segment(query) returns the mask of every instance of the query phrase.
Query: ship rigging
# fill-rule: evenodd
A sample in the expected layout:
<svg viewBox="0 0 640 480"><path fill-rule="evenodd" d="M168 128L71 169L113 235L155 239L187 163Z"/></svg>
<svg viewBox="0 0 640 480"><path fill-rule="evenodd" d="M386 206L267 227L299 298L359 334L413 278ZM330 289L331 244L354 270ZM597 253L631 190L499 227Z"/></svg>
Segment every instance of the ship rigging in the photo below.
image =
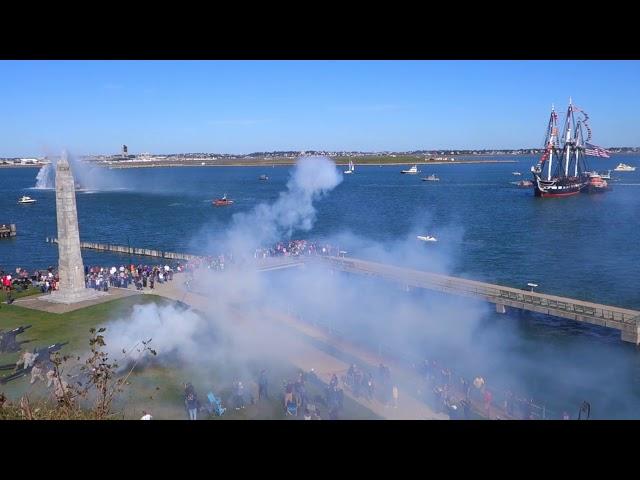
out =
<svg viewBox="0 0 640 480"><path fill-rule="evenodd" d="M588 115L579 108L573 105L570 99L563 129L562 136L557 135L559 131L557 125L558 117L553 107L551 113L546 132L545 141L545 150L537 165L531 168L534 178L534 185L535 195L541 197L558 197L574 195L584 190L589 183L588 168L585 157L585 145L591 138L591 131L587 124ZM581 113L584 117L576 120L575 112ZM584 130L588 131L585 139Z"/></svg>

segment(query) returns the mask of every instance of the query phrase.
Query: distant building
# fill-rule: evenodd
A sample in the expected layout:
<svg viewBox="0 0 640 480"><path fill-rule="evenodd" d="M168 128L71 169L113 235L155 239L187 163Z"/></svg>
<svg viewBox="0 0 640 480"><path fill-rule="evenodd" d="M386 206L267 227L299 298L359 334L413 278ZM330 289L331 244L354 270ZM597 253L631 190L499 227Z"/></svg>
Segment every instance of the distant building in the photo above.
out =
<svg viewBox="0 0 640 480"><path fill-rule="evenodd" d="M128 149L127 145L122 145L122 157L127 158L128 156Z"/></svg>

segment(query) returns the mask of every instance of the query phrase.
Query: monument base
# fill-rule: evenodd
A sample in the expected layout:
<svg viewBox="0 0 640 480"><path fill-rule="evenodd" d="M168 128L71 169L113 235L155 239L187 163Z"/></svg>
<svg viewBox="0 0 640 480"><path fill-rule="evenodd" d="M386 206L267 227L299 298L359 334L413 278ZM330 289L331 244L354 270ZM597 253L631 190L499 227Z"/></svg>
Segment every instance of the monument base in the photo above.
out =
<svg viewBox="0 0 640 480"><path fill-rule="evenodd" d="M41 299L49 302L67 304L72 304L95 299L109 295L107 292L99 291L92 289L84 288L86 289L78 290L73 292L55 291L48 295L40 297Z"/></svg>

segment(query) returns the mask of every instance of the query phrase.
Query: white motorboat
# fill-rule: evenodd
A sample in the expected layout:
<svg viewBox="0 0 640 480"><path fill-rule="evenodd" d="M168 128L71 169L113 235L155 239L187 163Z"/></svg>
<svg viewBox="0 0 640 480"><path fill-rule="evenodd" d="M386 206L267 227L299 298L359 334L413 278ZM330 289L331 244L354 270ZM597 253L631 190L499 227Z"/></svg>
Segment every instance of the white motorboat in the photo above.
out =
<svg viewBox="0 0 640 480"><path fill-rule="evenodd" d="M437 242L437 238L433 236L429 235L423 236L418 235L417 238L419 240L427 242Z"/></svg>
<svg viewBox="0 0 640 480"><path fill-rule="evenodd" d="M353 174L355 169L353 162L350 159L348 169L343 172L345 174Z"/></svg>
<svg viewBox="0 0 640 480"><path fill-rule="evenodd" d="M412 167L407 170L402 170L401 173L404 174L416 174L420 173L420 172L417 167L417 164L414 164Z"/></svg>
<svg viewBox="0 0 640 480"><path fill-rule="evenodd" d="M31 197L26 196L22 196L18 201L18 204L29 204L36 203L36 200L31 198Z"/></svg>
<svg viewBox="0 0 640 480"><path fill-rule="evenodd" d="M512 175L516 176L520 176L522 175L521 172L514 171L513 173L512 171Z"/></svg>
<svg viewBox="0 0 640 480"><path fill-rule="evenodd" d="M440 181L439 177L436 176L438 175L432 174L426 177L422 178L423 181Z"/></svg>
<svg viewBox="0 0 640 480"><path fill-rule="evenodd" d="M631 172L635 171L636 169L636 167L624 164L625 163L620 163L614 170L614 171Z"/></svg>

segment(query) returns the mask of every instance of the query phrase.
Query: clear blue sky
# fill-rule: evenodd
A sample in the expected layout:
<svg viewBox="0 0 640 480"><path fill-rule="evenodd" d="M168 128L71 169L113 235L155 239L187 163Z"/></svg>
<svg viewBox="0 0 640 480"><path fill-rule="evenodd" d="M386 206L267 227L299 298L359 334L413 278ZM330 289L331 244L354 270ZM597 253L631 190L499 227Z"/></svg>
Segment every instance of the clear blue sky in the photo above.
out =
<svg viewBox="0 0 640 480"><path fill-rule="evenodd" d="M132 153L220 152L229 153L280 150L386 150L500 148L540 147L551 103L564 112L569 96L590 115L594 143L604 146L640 146L640 62L636 61L0 61L0 156L37 156L58 152L64 147L77 154L116 153L124 142Z"/></svg>

